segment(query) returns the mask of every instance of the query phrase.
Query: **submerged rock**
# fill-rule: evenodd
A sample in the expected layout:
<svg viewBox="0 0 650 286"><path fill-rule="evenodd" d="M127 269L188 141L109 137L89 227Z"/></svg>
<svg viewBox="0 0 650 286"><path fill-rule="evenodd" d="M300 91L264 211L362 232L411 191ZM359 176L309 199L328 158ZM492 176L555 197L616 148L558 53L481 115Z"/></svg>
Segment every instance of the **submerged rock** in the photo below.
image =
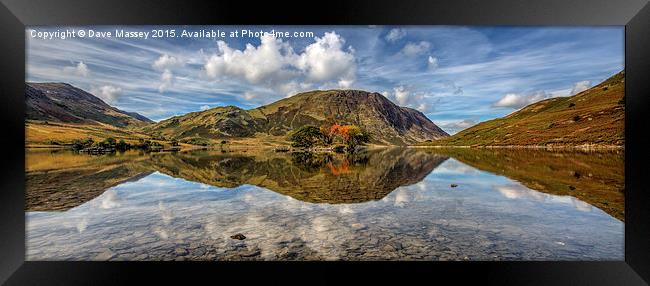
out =
<svg viewBox="0 0 650 286"><path fill-rule="evenodd" d="M244 240L246 238L243 234L239 233L231 236L230 237L230 238L240 240Z"/></svg>

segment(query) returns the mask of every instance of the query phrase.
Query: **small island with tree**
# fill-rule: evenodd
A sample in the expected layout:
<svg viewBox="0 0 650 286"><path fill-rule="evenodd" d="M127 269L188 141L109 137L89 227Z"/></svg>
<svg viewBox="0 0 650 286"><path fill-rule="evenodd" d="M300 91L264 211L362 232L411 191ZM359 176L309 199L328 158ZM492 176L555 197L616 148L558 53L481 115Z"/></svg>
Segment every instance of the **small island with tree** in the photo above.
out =
<svg viewBox="0 0 650 286"><path fill-rule="evenodd" d="M331 125L327 124L320 127L321 128L311 125L306 125L290 133L289 138L292 147L314 150L329 150L341 153L354 153L366 144L370 142L371 138L368 133L358 126L354 125L340 125L335 123Z"/></svg>

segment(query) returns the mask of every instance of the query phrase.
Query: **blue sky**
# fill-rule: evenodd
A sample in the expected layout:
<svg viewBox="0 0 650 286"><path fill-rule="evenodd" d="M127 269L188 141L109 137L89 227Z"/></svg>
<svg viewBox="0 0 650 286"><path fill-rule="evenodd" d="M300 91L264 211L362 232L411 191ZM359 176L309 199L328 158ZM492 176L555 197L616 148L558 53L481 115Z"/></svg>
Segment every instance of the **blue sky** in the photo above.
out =
<svg viewBox="0 0 650 286"><path fill-rule="evenodd" d="M156 121L189 112L226 105L235 105L246 109L256 107L306 90L335 88L358 89L382 93L398 105L416 108L449 133L454 133L479 122L503 116L533 102L551 97L572 95L591 86L624 69L624 27L519 27L449 26L169 26L160 27L134 26L95 26L91 27L33 27L27 30L27 81L42 82L66 82L90 92L112 105L127 111L135 111ZM178 35L184 29L190 31L209 29L230 32L244 30L261 31L314 32L314 37L293 38L251 37L200 38L87 38L44 39L31 37L31 29L38 31L52 31L70 29L149 31L153 29L174 29Z"/></svg>

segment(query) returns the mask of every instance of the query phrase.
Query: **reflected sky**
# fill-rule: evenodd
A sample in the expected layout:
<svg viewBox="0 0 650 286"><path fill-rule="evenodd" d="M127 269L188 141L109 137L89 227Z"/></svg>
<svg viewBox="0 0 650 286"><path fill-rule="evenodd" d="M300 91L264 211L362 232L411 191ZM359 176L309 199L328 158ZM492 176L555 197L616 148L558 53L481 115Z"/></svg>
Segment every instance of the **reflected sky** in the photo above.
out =
<svg viewBox="0 0 650 286"><path fill-rule="evenodd" d="M157 171L136 181L126 182L111 188L92 200L64 212L27 212L27 260L623 260L624 224L603 211L573 197L538 192L508 178L479 170L451 158L439 165L420 182L397 188L381 199L357 203L330 204L306 202L260 187L245 184L234 188L222 188L172 177ZM239 241L229 237L239 232L247 238Z"/></svg>

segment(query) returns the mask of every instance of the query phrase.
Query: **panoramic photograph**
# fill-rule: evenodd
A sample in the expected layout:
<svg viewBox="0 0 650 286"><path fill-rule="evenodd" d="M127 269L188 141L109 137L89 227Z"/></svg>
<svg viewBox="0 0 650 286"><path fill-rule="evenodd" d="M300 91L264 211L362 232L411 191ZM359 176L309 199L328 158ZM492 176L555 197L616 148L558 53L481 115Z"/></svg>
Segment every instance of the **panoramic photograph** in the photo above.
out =
<svg viewBox="0 0 650 286"><path fill-rule="evenodd" d="M305 261L337 260L481 261L624 261L625 193L625 51L623 26L367 26L34 26L26 28L25 121L25 222L26 261L199 261L282 260Z"/></svg>

